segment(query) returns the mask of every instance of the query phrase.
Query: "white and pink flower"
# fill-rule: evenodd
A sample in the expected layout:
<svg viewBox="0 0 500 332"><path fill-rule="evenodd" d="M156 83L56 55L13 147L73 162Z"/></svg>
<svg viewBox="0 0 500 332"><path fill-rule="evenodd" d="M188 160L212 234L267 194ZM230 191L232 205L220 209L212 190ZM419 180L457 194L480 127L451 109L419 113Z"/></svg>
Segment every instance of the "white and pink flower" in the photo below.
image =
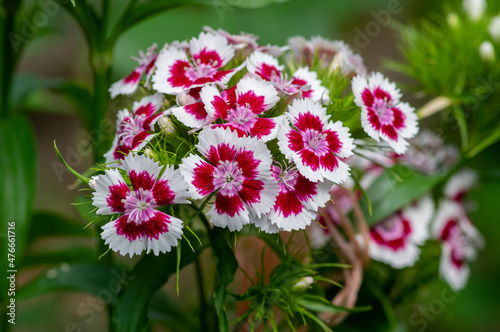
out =
<svg viewBox="0 0 500 332"><path fill-rule="evenodd" d="M247 68L249 72L258 76L263 79L272 83L276 89L286 95L293 95L297 94L299 97L312 99L314 101L321 102L326 105L329 101L329 93L327 89L321 85L321 81L317 77L317 73L305 67L298 68L290 78L284 72L284 66L279 64L278 60L271 55L256 51L251 54L247 61Z"/></svg>
<svg viewBox="0 0 500 332"><path fill-rule="evenodd" d="M143 73L147 74L146 75L146 84L154 71L156 59L159 54L155 53L158 47L154 44L148 48L146 53L139 51L139 58L133 57L131 58L140 64L126 77L112 84L109 90L112 99L116 97L116 96L121 94L125 95L129 95L133 93L137 90L139 83Z"/></svg>
<svg viewBox="0 0 500 332"><path fill-rule="evenodd" d="M216 191L215 203L208 213L213 224L220 227L228 227L231 231L240 230L245 225L258 219L261 215L269 212L273 206L278 192L276 181L271 177L271 155L263 141L256 138L244 137L238 137L237 133L225 128L204 128L198 136L199 142L196 147L204 158L193 154L183 159L180 169L187 183L192 198L200 199Z"/></svg>
<svg viewBox="0 0 500 332"><path fill-rule="evenodd" d="M269 83L256 78L247 76L240 80L236 86L220 93L215 85L210 85L206 86L201 90L200 95L210 119L221 119L225 123L215 126L226 127L236 131L241 136L248 135L259 138L266 142L276 137L282 117L272 118L268 118L258 117L265 112L273 108L279 100L278 94L275 88Z"/></svg>
<svg viewBox="0 0 500 332"><path fill-rule="evenodd" d="M167 166L161 175L163 167L153 160L141 155L129 155L123 159L123 166L130 180L131 189L117 169L106 170L95 182L95 189L92 200L94 206L98 208L96 213L102 215L122 214L118 219L109 222L103 226L101 236L113 251L119 252L123 255L137 255L146 250L146 254L152 251L156 255L170 251L172 247L176 246L182 235L182 221L155 209L164 205L189 203L188 198L187 186L181 178L178 170L174 170L172 166Z"/></svg>
<svg viewBox="0 0 500 332"><path fill-rule="evenodd" d="M286 121L278 134L278 144L281 151L287 158L295 163L299 172L309 180L314 182L328 180L338 184L344 182L349 177L349 167L343 160L351 156L355 147L348 128L342 126L340 120L334 123L329 121L330 116L326 114L326 109L309 99L294 100L286 114L291 126Z"/></svg>
<svg viewBox="0 0 500 332"><path fill-rule="evenodd" d="M484 240L467 216L462 206L459 202L445 200L440 203L431 229L433 237L442 242L442 250L439 270L442 278L447 281L454 290L461 290L465 285L470 273L468 263L476 258L476 251L484 246Z"/></svg>
<svg viewBox="0 0 500 332"><path fill-rule="evenodd" d="M160 94L145 97L138 102L133 103L132 113L125 109L118 112L116 125L117 131L110 150L104 156L106 159L106 163L117 162L121 161L127 155L132 151L137 151L143 148L154 136L154 124L158 121L159 117L166 114L166 112L158 112L161 108L163 104L163 100Z"/></svg>
<svg viewBox="0 0 500 332"><path fill-rule="evenodd" d="M189 44L189 55L186 50L177 48L172 46L166 48L161 51L156 62L157 69L153 77L153 88L159 92L176 95L193 88L201 87L208 83L212 83L216 84L222 88L226 88L226 85L230 79L241 67L233 69L221 70L234 56L234 47L228 44L227 39L219 35L215 35L210 33L201 33L198 38L192 38Z"/></svg>
<svg viewBox="0 0 500 332"><path fill-rule="evenodd" d="M369 246L369 254L372 259L384 262L398 269L414 265L419 258L420 254L420 250L419 245L423 244L428 237L428 226L434 211L434 204L431 198L426 197L412 205L396 213L392 216L378 223L370 229ZM360 242L362 242L361 236L359 238Z"/></svg>
<svg viewBox="0 0 500 332"><path fill-rule="evenodd" d="M406 139L414 137L418 132L418 124L417 117L412 107L407 103L400 101L401 94L398 88L380 73L374 73L368 77L361 75L354 77L352 83L352 88L355 98L355 102L361 109L361 122L364 129L367 134L378 142L381 138L385 141L399 154L404 154L409 144Z"/></svg>
<svg viewBox="0 0 500 332"><path fill-rule="evenodd" d="M444 188L444 192L446 197L452 200L459 202L463 200L466 195L474 186L477 183L478 179L477 173L470 169L463 169L451 177L446 184Z"/></svg>
<svg viewBox="0 0 500 332"><path fill-rule="evenodd" d="M329 191L332 185L330 181L318 182L312 182L299 173L293 165L288 167L272 165L272 175L278 185L278 195L275 203L269 214L264 215L265 222L275 225L278 229L286 231L305 229L305 227L310 225L312 220L316 219L316 213L319 207L324 207L326 203L330 198Z"/></svg>

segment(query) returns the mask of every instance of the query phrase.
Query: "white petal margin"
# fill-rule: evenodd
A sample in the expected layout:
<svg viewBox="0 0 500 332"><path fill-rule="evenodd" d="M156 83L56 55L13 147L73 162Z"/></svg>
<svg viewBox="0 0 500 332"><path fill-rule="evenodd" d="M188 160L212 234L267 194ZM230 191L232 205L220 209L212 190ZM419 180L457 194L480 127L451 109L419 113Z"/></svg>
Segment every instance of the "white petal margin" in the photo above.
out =
<svg viewBox="0 0 500 332"><path fill-rule="evenodd" d="M93 194L92 201L92 205L98 208L95 214L104 215L108 215L116 213L112 211L107 202L107 198L109 197L110 193L109 187L113 185L118 185L125 182L119 171L116 169L112 169L110 170L105 170L104 175L99 175L99 179L95 184L95 190Z"/></svg>
<svg viewBox="0 0 500 332"><path fill-rule="evenodd" d="M247 60L246 64L247 70L251 73L256 74L260 66L264 64L275 67L277 69L281 72L284 68L284 66L279 64L278 60L272 56L268 54L258 51L254 51ZM276 73L279 75L280 73Z"/></svg>
<svg viewBox="0 0 500 332"><path fill-rule="evenodd" d="M423 244L429 237L429 224L434 214L434 204L430 196L426 196L417 202L413 205L403 210L403 215L408 218L412 228L412 232L410 236L411 241L419 245Z"/></svg>
<svg viewBox="0 0 500 332"><path fill-rule="evenodd" d="M109 151L104 154L106 164L113 163L115 164L111 165L112 166L116 166L121 165L120 161L115 159L114 154L115 150L118 146L119 138L117 134L115 134L114 141L113 139L112 146ZM123 109L117 113L116 128L117 132L120 127L126 117L127 117L131 118L132 116L128 110L127 109Z"/></svg>
<svg viewBox="0 0 500 332"><path fill-rule="evenodd" d="M154 107L154 111L153 113L157 112L162 106L163 104L163 99L161 94L155 94L153 95L144 97L139 101L134 102L133 105L133 112L135 113L139 108L147 105L151 103Z"/></svg>
<svg viewBox="0 0 500 332"><path fill-rule="evenodd" d="M216 226L224 228L227 227L231 231L239 231L246 225L250 223L249 216L249 212L243 203L243 209L236 214L233 218L227 214L223 213L224 214L219 214L216 208L216 204L214 204L210 211L206 214L210 217L210 221Z"/></svg>
<svg viewBox="0 0 500 332"><path fill-rule="evenodd" d="M300 79L306 81L311 88L312 92L312 96L311 98L313 101L322 103L323 105L327 105L329 102L329 93L328 89L322 86L320 80L319 80L315 71L310 71L308 68L302 67L296 70L292 77Z"/></svg>
<svg viewBox="0 0 500 332"><path fill-rule="evenodd" d="M138 238L133 241L128 240L125 235L117 235L116 223L117 219L102 226L103 231L101 233L101 237L105 242L113 251L118 252L123 256L128 254L131 258L134 255L140 255L147 247L147 239L143 237Z"/></svg>
<svg viewBox="0 0 500 332"><path fill-rule="evenodd" d="M153 85L153 89L159 92L167 94L175 95L183 92L185 89L181 87L176 87L172 86L168 80L171 76L171 70L173 65L178 61L184 61L189 62L186 52L183 50L178 49L174 47L170 47L161 50L155 63L157 68L155 73L152 78Z"/></svg>
<svg viewBox="0 0 500 332"><path fill-rule="evenodd" d="M399 269L411 266L415 264L418 260L420 255L420 248L408 238L403 248L401 248L395 251L387 246L381 245L374 241L370 239L369 250L369 255L372 259L383 262L390 265L395 268ZM361 236L357 236L358 242L363 243Z"/></svg>
<svg viewBox="0 0 500 332"><path fill-rule="evenodd" d="M136 68L132 71L137 73L139 77L135 82L128 82L130 83L125 82L125 78L120 80L116 82L111 85L108 91L110 94L112 99L119 95L129 95L135 92L137 89L140 82L140 77L142 74L145 68L144 66L140 66Z"/></svg>
<svg viewBox="0 0 500 332"><path fill-rule="evenodd" d="M271 83L251 76L246 76L239 81L236 87L236 92L237 100L242 95L250 91L254 92L257 97L264 96L264 106L265 110L268 110L275 106L280 99L278 96L278 92Z"/></svg>
<svg viewBox="0 0 500 332"><path fill-rule="evenodd" d="M159 163L150 158L143 155L136 155L128 154L124 159L122 164L124 168L127 172L130 177L131 171L135 171L138 174L145 171L149 174L149 176L156 180L158 178L163 166L160 166Z"/></svg>
<svg viewBox="0 0 500 332"><path fill-rule="evenodd" d="M215 84L208 84L202 88L200 92L200 98L204 105L205 105L205 109L209 117L215 119L215 115L217 111L215 108L213 103L216 97L218 97L223 100L224 100L221 96L220 92Z"/></svg>
<svg viewBox="0 0 500 332"><path fill-rule="evenodd" d="M478 179L477 173L470 169L463 169L451 177L448 181L444 188L444 193L448 198L453 199L458 195L462 193L466 193L470 191L474 186L477 183Z"/></svg>
<svg viewBox="0 0 500 332"><path fill-rule="evenodd" d="M218 54L222 61L222 64L217 65L218 68L223 66L227 64L234 56L234 48L230 45L228 43L226 38L220 35L217 35L210 33L201 32L198 38L192 38L189 43L190 47L190 53L194 59L202 50L213 51Z"/></svg>
<svg viewBox="0 0 500 332"><path fill-rule="evenodd" d="M418 118L415 112L415 109L406 102L401 102L394 106L402 111L405 116L404 124L405 122L405 127L397 130L398 135L408 139L413 137L417 135L419 131L419 125Z"/></svg>
<svg viewBox="0 0 500 332"><path fill-rule="evenodd" d="M170 252L172 247L178 246L178 242L182 237L183 231L182 233L183 224L182 220L168 215L169 220L168 231L160 234L157 239L151 238L147 238L146 249L146 253L150 253L152 251L157 256L162 253ZM163 213L161 212L155 212L158 213Z"/></svg>
<svg viewBox="0 0 500 332"><path fill-rule="evenodd" d="M196 168L202 164L209 164L198 156L193 154L192 154L187 157L183 159L179 167L180 173L183 176L184 180L187 184L189 193L191 198L196 199L200 199L206 196L200 194L197 189L193 184L194 176L194 172L195 168Z"/></svg>
<svg viewBox="0 0 500 332"><path fill-rule="evenodd" d="M284 216L281 211L277 212L273 208L269 214L269 217L271 224L285 231L300 230L304 229L311 224L312 220L316 219L316 212L309 210L303 206L302 210L299 214L295 215L290 215L287 217Z"/></svg>
<svg viewBox="0 0 500 332"><path fill-rule="evenodd" d="M467 262L463 263L460 268L453 264L452 259L452 247L447 243L443 241L442 247L442 251L440 261L439 272L441 277L450 285L453 290L458 291L464 288L466 284L469 277L470 273L469 267Z"/></svg>
<svg viewBox="0 0 500 332"><path fill-rule="evenodd" d="M253 224L257 227L262 231L269 234L275 234L283 230L279 228L276 224L272 224L268 215L264 215L259 218L255 218L253 222Z"/></svg>
<svg viewBox="0 0 500 332"><path fill-rule="evenodd" d="M192 204L187 199L191 197L188 191L188 186L184 179L181 175L179 170L174 170L173 166L170 165L166 167L164 172L158 180L158 182L163 181L167 182L171 190L175 193L175 197L173 203L176 204Z"/></svg>
<svg viewBox="0 0 500 332"><path fill-rule="evenodd" d="M316 195L310 199L306 201L302 201L302 203L307 209L311 210L316 211L320 208L325 206L327 202L331 200L330 190L333 184L329 181L324 181L316 183ZM315 216L313 219L316 219L316 214Z"/></svg>

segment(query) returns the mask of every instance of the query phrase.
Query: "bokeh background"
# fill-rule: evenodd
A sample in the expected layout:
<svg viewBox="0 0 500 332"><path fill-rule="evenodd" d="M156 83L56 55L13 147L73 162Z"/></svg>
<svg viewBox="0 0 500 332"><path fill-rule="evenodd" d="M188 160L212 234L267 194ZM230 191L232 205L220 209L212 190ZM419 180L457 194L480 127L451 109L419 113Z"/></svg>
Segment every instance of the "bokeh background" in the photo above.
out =
<svg viewBox="0 0 500 332"><path fill-rule="evenodd" d="M224 29L232 33L243 31L258 35L260 44L284 45L288 37L301 35L307 38L318 34L330 39L342 39L364 57L368 69L382 71L395 81L411 84L411 79L383 68L384 59L402 59L397 47L398 39L397 31L386 23L412 23L441 11L445 5L458 6L460 1L428 0L289 0L254 9L243 9L233 6L236 0L214 0L212 6L183 7L159 14L125 32L118 41L114 54L112 71L113 81L125 77L136 65L129 57L157 42L160 46L167 42L187 39L198 35L204 25ZM75 207L71 205L82 193L72 186L75 179L71 174L53 167L59 161L52 144L56 140L63 156L70 156L67 161L78 171L83 172L93 164L92 154L85 155L71 154L82 140L86 139L84 127L71 104L47 88L63 80L77 81L90 86L92 82L92 74L88 61L88 49L82 32L66 11L60 8L47 24L46 28L36 33L25 50L16 73L14 95L19 96L22 110L27 113L35 129L38 155L35 210L65 216L85 225ZM500 146L497 144L482 152L470 166L479 171L482 177L481 185L471 194L478 206L471 216L486 239L486 247L471 266L471 277L467 287L450 303L434 308L435 315L429 306L435 299L439 300L446 285L439 281L423 286L414 299L422 310L431 310L428 318L414 307L418 319L424 317L425 324L415 322L409 331L500 331L500 325L500 211L498 202L500 195ZM11 331L64 331L68 322L76 321L81 331L106 331L107 317L105 312L97 310L95 319L87 323L78 311L79 304L90 299L90 295L74 292L58 292L19 302L17 323ZM181 307L190 308L197 297L191 292L194 282L190 276L194 272L187 268L183 273L180 298L175 298ZM79 241L85 245L89 240L73 238L69 240L55 240L31 243L28 253L50 246L71 246ZM48 267L35 267L18 275L20 285L41 273L46 273ZM126 1L114 0L112 4L111 17L115 20ZM418 94L406 93L405 97L416 107L423 105L426 100L417 98ZM397 3L398 12L386 17L390 3ZM24 1L26 9L41 5L41 1ZM372 28L368 43L359 35ZM111 119L119 105L112 104ZM437 126L431 121L424 122L422 126ZM175 286L167 285L166 289L174 293ZM159 331L165 331L164 327L155 327ZM346 327L337 330L353 330Z"/></svg>

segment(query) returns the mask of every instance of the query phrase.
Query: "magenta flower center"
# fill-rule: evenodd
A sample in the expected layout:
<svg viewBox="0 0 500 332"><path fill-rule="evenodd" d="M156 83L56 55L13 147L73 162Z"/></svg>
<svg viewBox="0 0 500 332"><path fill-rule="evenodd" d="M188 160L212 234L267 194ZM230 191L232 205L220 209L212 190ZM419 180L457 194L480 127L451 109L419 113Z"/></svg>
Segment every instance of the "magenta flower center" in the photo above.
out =
<svg viewBox="0 0 500 332"><path fill-rule="evenodd" d="M328 143L326 139L327 135L320 132L316 130L310 129L306 129L302 134L303 140L305 144L305 147L309 149L309 150L317 155L325 155L328 151Z"/></svg>
<svg viewBox="0 0 500 332"><path fill-rule="evenodd" d="M153 208L157 206L156 201L151 191L140 188L138 191L133 191L129 192L124 200L124 206L126 211L129 215L129 219L138 223L153 218L155 210Z"/></svg>
<svg viewBox="0 0 500 332"><path fill-rule="evenodd" d="M219 165L215 168L214 173L214 179L213 183L216 189L220 189L220 193L226 196L234 196L241 190L242 184L245 179L246 178L242 175L242 171L238 165L238 163L234 161L219 161Z"/></svg>
<svg viewBox="0 0 500 332"><path fill-rule="evenodd" d="M405 237L405 232L403 223L400 218L392 218L375 227L376 231L381 235L384 240L388 242L403 238Z"/></svg>
<svg viewBox="0 0 500 332"><path fill-rule="evenodd" d="M228 114L227 121L233 123L237 128L248 132L253 126L256 121L255 119L255 114L251 111L249 103L242 105L237 104L235 109L231 109Z"/></svg>
<svg viewBox="0 0 500 332"><path fill-rule="evenodd" d="M393 123L394 121L394 112L393 112L391 103L386 99L388 98L381 99L375 98L372 108L375 111L379 118L380 123L383 125L389 125Z"/></svg>
<svg viewBox="0 0 500 332"><path fill-rule="evenodd" d="M278 182L279 192L283 193L284 192L293 191L297 182L297 171L294 167L287 169L273 165L272 168L272 175L274 179Z"/></svg>
<svg viewBox="0 0 500 332"><path fill-rule="evenodd" d="M200 78L207 78L205 77L213 78L218 71L217 69L218 64L218 60L210 60L209 64L202 63L200 59L195 60L197 61L193 61L193 66L185 67L186 75L190 80L195 81Z"/></svg>
<svg viewBox="0 0 500 332"><path fill-rule="evenodd" d="M133 146L133 141L137 134L143 131L143 124L146 119L146 114L140 114L142 115L137 115L132 118L127 122L125 122L121 131L119 135L120 140L127 146Z"/></svg>

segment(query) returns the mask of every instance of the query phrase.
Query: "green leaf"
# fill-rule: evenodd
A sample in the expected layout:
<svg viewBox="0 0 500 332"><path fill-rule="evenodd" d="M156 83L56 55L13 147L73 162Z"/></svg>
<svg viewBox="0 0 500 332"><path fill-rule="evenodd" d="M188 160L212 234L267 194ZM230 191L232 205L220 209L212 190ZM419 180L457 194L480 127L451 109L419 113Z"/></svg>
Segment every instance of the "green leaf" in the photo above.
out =
<svg viewBox="0 0 500 332"><path fill-rule="evenodd" d="M76 0L70 0L74 8L75 6L76 8Z"/></svg>
<svg viewBox="0 0 500 332"><path fill-rule="evenodd" d="M92 114L92 94L90 90L84 85L80 83L74 82L67 82L57 85L52 88L53 91L60 93L70 101L83 120L87 126L91 126L90 125Z"/></svg>
<svg viewBox="0 0 500 332"><path fill-rule="evenodd" d="M324 298L318 296L306 294L300 297L296 298L296 303L309 310L317 312L325 312L334 313L349 312L353 313L366 311L371 310L371 306L358 307L350 309L345 307L339 306L333 304L329 301Z"/></svg>
<svg viewBox="0 0 500 332"><path fill-rule="evenodd" d="M32 216L31 225L28 236L28 242L32 242L38 238L49 236L81 236L85 237L92 236L92 231L84 226L86 225L54 213L48 212L37 212Z"/></svg>
<svg viewBox="0 0 500 332"><path fill-rule="evenodd" d="M225 307L225 301L227 294L227 286L233 281L235 272L238 268L238 263L235 257L233 249L229 246L227 237L229 233L227 229L218 227L216 227L212 230L211 239L211 244L215 255L218 259L217 269L217 273L219 280L215 290L214 304L219 321L219 331L224 332L229 332L229 327L227 315Z"/></svg>
<svg viewBox="0 0 500 332"><path fill-rule="evenodd" d="M96 208L92 204L92 199L88 196L80 196L74 205L75 205L82 218L86 221L90 223L104 224L110 220L110 215L95 215Z"/></svg>
<svg viewBox="0 0 500 332"><path fill-rule="evenodd" d="M111 293L113 299L116 298L118 292L117 283L121 283L122 286L127 284L132 277L126 276L125 271L119 268L97 264L79 264L71 265L63 264L48 271L40 277L30 282L17 291L17 300L23 300L52 292L69 290L82 291L103 297Z"/></svg>
<svg viewBox="0 0 500 332"><path fill-rule="evenodd" d="M133 269L130 274L135 277L118 297L112 319L113 330L123 332L137 332L142 331L149 325L148 312L148 308L151 296L167 282L171 275L175 274L176 270L177 251L173 248L170 252L156 256L152 254L145 255L136 265ZM186 236L194 247L195 251L193 252L186 241L181 241L182 251L182 255L180 265L181 268L193 262L205 248L208 241L204 233L198 233L198 237L203 241L204 245L200 246L193 235L187 233Z"/></svg>
<svg viewBox="0 0 500 332"><path fill-rule="evenodd" d="M427 193L444 178L443 175L423 175L415 170L403 165L397 165L391 168L386 169L382 175L376 179L366 192L372 204L373 214L369 216L366 201L361 202L362 208L367 220L367 224L371 225L392 214Z"/></svg>
<svg viewBox="0 0 500 332"><path fill-rule="evenodd" d="M457 122L457 124L459 129L462 145L462 150L467 152L468 148L468 129L467 124L464 113L460 108L459 106L455 106L453 109L453 114Z"/></svg>
<svg viewBox="0 0 500 332"><path fill-rule="evenodd" d="M159 289L152 297L149 309L149 316L152 322L159 322L170 330L178 332L185 332L200 331L200 324L197 315L193 315L191 312L187 312L181 309L176 301Z"/></svg>
<svg viewBox="0 0 500 332"><path fill-rule="evenodd" d="M472 158L475 156L480 152L486 148L500 140L500 125L498 125L495 130L494 130L484 139L472 148L470 150L467 154L467 158Z"/></svg>
<svg viewBox="0 0 500 332"><path fill-rule="evenodd" d="M0 289L7 289L6 271L16 269L22 258L29 229L29 223L31 219L31 212L35 191L36 153L33 131L30 123L25 117L16 116L0 122L0 167L1 171L0 182L0 210L2 215L0 219L0 254L1 270ZM8 233L8 223L15 222L15 228L11 230L15 233L15 260L12 266L7 265L8 249L8 236L14 233ZM0 302L6 295L5 291L0 296Z"/></svg>
<svg viewBox="0 0 500 332"><path fill-rule="evenodd" d="M69 264L82 263L86 262L87 263L95 262L97 260L98 256L95 250L86 246L76 245L72 244L70 248L58 248L54 250L45 251L35 250L28 250L22 262L22 267L37 265L54 264L61 264L61 262Z"/></svg>

